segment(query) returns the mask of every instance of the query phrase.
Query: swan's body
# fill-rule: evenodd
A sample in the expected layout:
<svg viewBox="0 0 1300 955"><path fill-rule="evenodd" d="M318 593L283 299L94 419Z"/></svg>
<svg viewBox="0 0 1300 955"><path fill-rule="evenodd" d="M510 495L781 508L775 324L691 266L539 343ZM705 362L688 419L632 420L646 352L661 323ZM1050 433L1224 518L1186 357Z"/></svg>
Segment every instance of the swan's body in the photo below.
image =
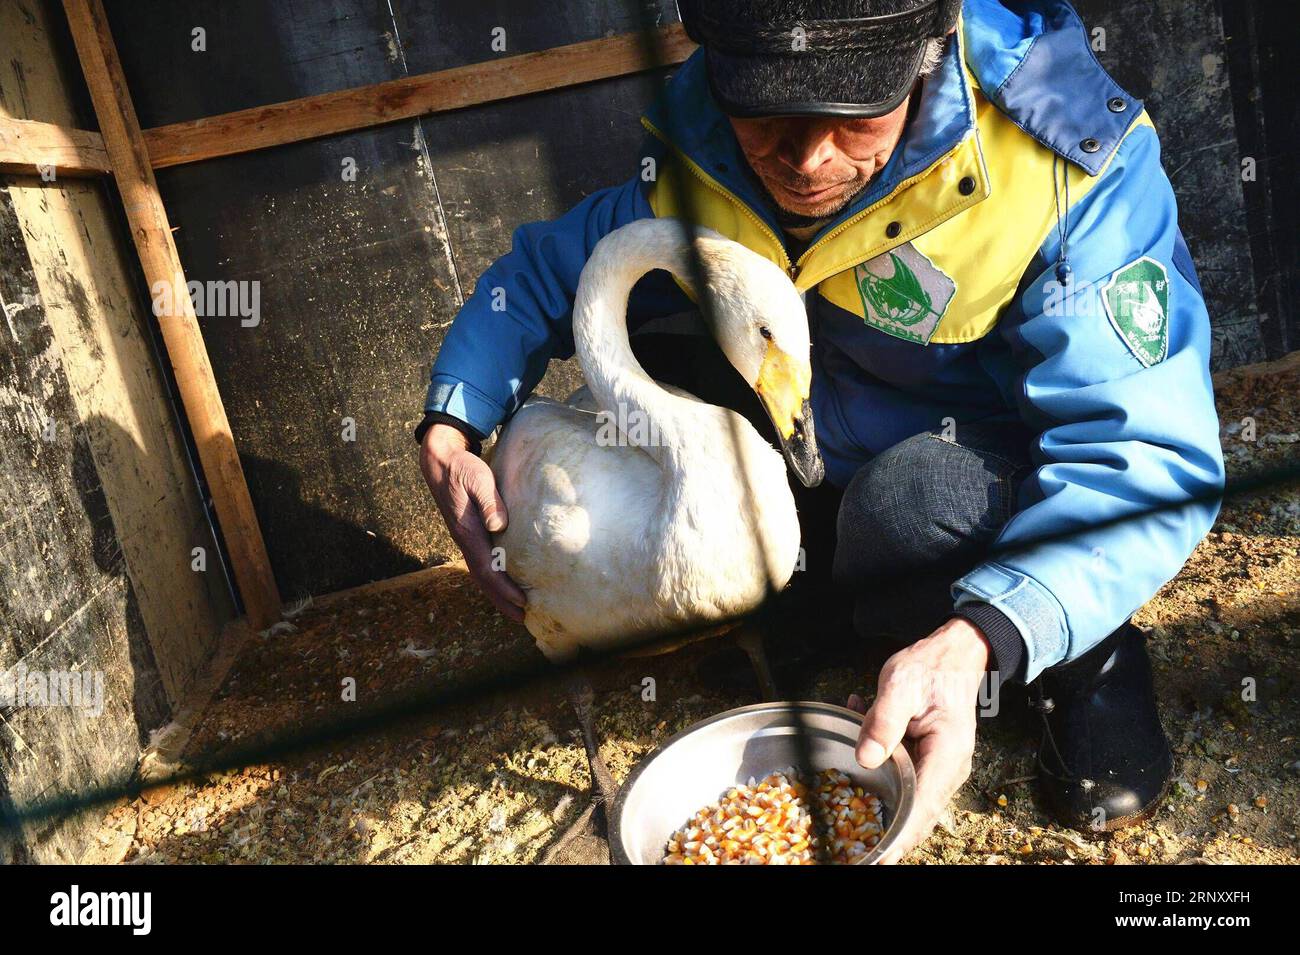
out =
<svg viewBox="0 0 1300 955"><path fill-rule="evenodd" d="M528 598L525 623L548 658L563 659L582 646L605 647L627 638L735 617L755 608L771 587L784 587L798 559L799 528L783 458L739 415L682 396L696 406L705 424L676 450L667 468L637 446L600 446L596 414L550 401L530 401L518 414L494 455L494 469L511 521L496 542L504 548L508 572L525 587ZM736 434L738 447L732 452L727 435Z"/></svg>
<svg viewBox="0 0 1300 955"><path fill-rule="evenodd" d="M626 328L626 303L633 283L652 268L666 268L681 277L689 273L684 226L670 220L641 220L610 234L598 244L582 274L574 306L574 344L589 385L566 405L546 399L530 399L507 426L493 454L492 465L508 515L508 527L496 537L508 572L527 592L525 624L549 659L564 659L584 646L603 650L639 636L734 618L755 608L771 590L784 587L797 563L801 535L783 459L742 416L650 380L633 357ZM731 362L756 387L784 436L805 434L796 409L807 412L808 334L802 301L780 268L738 245L713 236L697 239L715 308L718 340Z"/></svg>

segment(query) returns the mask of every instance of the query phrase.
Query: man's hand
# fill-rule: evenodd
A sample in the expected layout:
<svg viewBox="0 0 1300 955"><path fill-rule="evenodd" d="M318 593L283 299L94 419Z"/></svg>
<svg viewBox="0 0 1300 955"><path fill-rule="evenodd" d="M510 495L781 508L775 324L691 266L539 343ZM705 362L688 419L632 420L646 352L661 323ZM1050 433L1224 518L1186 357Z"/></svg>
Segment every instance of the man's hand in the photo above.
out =
<svg viewBox="0 0 1300 955"><path fill-rule="evenodd" d="M455 428L435 423L426 433L421 448L421 469L439 510L466 561L471 576L499 610L513 621L522 622L526 596L507 574L492 567L491 542L489 535L505 529L508 517L504 503L497 490L491 469L481 458L469 451L467 438Z"/></svg>
<svg viewBox="0 0 1300 955"><path fill-rule="evenodd" d="M875 768L882 764L906 736L918 775L915 808L901 837L881 861L886 864L895 863L928 835L955 793L970 774L975 737L977 699L989 657L989 646L982 632L968 621L955 617L927 637L891 656L880 672L877 696L869 711L856 694L849 698L849 707L865 714L857 748L857 759L864 767Z"/></svg>

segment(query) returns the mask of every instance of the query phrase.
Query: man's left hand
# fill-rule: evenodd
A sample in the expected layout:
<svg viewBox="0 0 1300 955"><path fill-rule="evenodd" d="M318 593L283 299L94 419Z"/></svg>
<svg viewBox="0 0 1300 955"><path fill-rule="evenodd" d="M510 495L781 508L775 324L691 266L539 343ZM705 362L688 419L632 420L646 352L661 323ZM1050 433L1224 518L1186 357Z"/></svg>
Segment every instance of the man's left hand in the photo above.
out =
<svg viewBox="0 0 1300 955"><path fill-rule="evenodd" d="M928 835L971 770L975 739L977 700L989 658L989 644L981 631L966 619L954 618L925 638L891 656L879 674L877 696L869 710L856 694L849 698L849 707L865 713L857 749L857 759L865 768L879 767L906 737L918 774L915 807L900 838L881 861L885 864L895 863Z"/></svg>

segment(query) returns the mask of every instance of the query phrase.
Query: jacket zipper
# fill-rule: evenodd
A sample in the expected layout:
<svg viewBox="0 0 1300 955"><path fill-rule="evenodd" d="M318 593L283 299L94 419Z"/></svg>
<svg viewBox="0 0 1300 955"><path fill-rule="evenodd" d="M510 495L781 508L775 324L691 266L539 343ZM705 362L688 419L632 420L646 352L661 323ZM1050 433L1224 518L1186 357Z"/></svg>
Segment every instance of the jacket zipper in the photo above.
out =
<svg viewBox="0 0 1300 955"><path fill-rule="evenodd" d="M794 262L790 258L783 243L767 224L742 200L711 177L649 121L643 117L641 122L657 138L671 149L684 162L691 173L709 188L730 201L771 240L780 251L782 267L792 282L796 282L811 254L860 220L890 201L903 190L931 173L937 166L957 153L964 143L964 139L918 174L901 182L888 194L857 214L842 222L807 249Z"/></svg>
<svg viewBox="0 0 1300 955"><path fill-rule="evenodd" d="M857 214L842 222L808 248L791 268L796 272L801 271L807 259L816 249L832 240L857 222L889 202L902 191L929 174L939 165L956 154L964 143L962 139L957 145L930 164L926 169L914 176L901 182L888 194Z"/></svg>

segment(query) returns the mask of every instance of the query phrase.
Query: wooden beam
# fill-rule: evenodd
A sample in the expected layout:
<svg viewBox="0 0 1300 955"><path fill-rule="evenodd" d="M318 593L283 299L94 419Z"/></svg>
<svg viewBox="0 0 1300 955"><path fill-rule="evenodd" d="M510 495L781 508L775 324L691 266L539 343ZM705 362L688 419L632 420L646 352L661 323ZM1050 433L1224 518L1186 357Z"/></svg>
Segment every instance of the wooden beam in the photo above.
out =
<svg viewBox="0 0 1300 955"><path fill-rule="evenodd" d="M261 631L280 618L281 602L229 425L188 293L171 295L173 306L158 318L169 357L250 624ZM164 282L171 289L186 289L186 281L101 0L64 0L64 7L146 280L151 289Z"/></svg>
<svg viewBox="0 0 1300 955"><path fill-rule="evenodd" d="M503 58L377 84L313 96L150 129L144 134L152 167L161 168L262 149L444 111L448 111L634 73L684 61L696 47L678 23L648 35L632 33Z"/></svg>
<svg viewBox="0 0 1300 955"><path fill-rule="evenodd" d="M67 176L77 177L102 175L111 172L108 157L101 135L96 132L67 128L48 123L0 117L0 172L26 175Z"/></svg>
<svg viewBox="0 0 1300 955"><path fill-rule="evenodd" d="M648 43L639 34L627 34L336 92L149 129L143 132L151 166L157 169L370 127L426 114L448 111L629 74L682 62L695 48L678 23L661 29ZM57 176L95 176L113 172L101 134L93 131L70 129L52 124L0 117L0 172L39 176L42 166L55 166ZM655 57L647 57L647 47L658 51Z"/></svg>

